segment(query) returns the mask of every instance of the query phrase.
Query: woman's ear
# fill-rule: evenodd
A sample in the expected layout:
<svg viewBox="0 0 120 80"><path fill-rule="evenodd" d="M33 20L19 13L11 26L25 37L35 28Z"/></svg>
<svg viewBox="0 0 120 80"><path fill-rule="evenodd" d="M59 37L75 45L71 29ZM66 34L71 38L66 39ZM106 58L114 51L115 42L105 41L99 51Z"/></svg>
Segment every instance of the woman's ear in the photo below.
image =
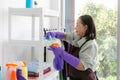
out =
<svg viewBox="0 0 120 80"><path fill-rule="evenodd" d="M85 25L85 31L89 28L87 27L89 26Z"/></svg>

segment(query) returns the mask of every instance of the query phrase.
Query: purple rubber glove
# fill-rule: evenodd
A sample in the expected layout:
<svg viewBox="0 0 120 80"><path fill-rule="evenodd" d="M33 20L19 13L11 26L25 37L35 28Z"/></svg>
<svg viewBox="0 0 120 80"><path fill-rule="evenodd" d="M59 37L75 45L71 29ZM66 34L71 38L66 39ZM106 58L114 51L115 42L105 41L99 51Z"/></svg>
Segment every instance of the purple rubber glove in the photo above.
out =
<svg viewBox="0 0 120 80"><path fill-rule="evenodd" d="M55 57L53 61L53 65L56 70L62 70L63 68L63 63L64 63L62 58L57 54L53 54L55 55Z"/></svg>
<svg viewBox="0 0 120 80"><path fill-rule="evenodd" d="M54 60L53 61L54 68L57 70L62 70L63 68L63 59L61 57L55 56Z"/></svg>
<svg viewBox="0 0 120 80"><path fill-rule="evenodd" d="M61 48L59 47L51 46L47 49L53 51L55 55L59 56L72 66L76 68L78 65L80 61L81 60L68 53Z"/></svg>
<svg viewBox="0 0 120 80"><path fill-rule="evenodd" d="M63 32L47 32L45 36L43 36L47 39L54 38L60 39L60 40L64 39L64 35L65 36Z"/></svg>
<svg viewBox="0 0 120 80"><path fill-rule="evenodd" d="M21 69L17 69L17 74L16 72L17 76L17 80L26 80L22 75L22 70Z"/></svg>

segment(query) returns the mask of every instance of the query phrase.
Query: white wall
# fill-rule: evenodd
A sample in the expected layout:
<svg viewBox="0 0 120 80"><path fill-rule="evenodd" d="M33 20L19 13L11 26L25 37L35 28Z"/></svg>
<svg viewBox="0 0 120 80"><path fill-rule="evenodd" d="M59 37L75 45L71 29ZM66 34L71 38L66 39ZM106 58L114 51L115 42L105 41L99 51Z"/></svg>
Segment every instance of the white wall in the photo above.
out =
<svg viewBox="0 0 120 80"><path fill-rule="evenodd" d="M3 1L1 1L0 4L0 65L2 65L2 57L1 57L3 53L2 52L2 47L3 35L3 3L2 5Z"/></svg>
<svg viewBox="0 0 120 80"><path fill-rule="evenodd" d="M6 62L5 60L11 59L9 57L13 58L11 57L13 56L8 56L12 54L15 55L15 53L9 52L9 55L8 52L10 50L7 50L7 47L9 47L4 45L3 47L3 44L7 43L8 39L8 9L9 7L16 8L25 8L25 0L1 0L0 7L0 18L1 16L0 21L0 31L1 29L0 33L0 37L1 35L0 40L0 57L1 55L0 61L0 63L1 65L3 61ZM31 20L30 18L26 19L29 21L24 20L27 18L23 17L22 18L20 17L14 16L12 21L13 21L14 24L13 25L14 27L13 36L17 38L16 39L28 38L27 39L31 38L29 34L31 30L31 28L26 29L29 31L25 31L25 30L24 26L26 25L27 27L30 23L31 25ZM53 7L58 5L59 4L54 4L54 2L50 2L50 0L43 0L45 1L41 0L37 0L39 1L38 5L39 3L39 7L44 7L46 9L50 9L50 8L54 9L55 10L60 8L58 7ZM20 53L22 52L26 53L27 51L25 50L23 51L19 51ZM50 54L49 56L49 53L47 57L52 56L54 56ZM16 34L15 32L20 32L20 34ZM5 56L3 57L2 53L8 53L3 55ZM47 22L49 23L49 21L47 21L44 22L47 24ZM22 31L26 32L28 33L23 33ZM53 0L56 2L57 2L57 0ZM61 1L59 0L58 0L59 2ZM63 14L60 15L63 16ZM21 23L21 24L19 23L20 21ZM26 35L27 37L24 36ZM49 58L48 61L50 60ZM21 25L22 23L22 27ZM50 6L51 4L51 7ZM22 58L22 55L21 56Z"/></svg>
<svg viewBox="0 0 120 80"><path fill-rule="evenodd" d="M2 56L4 56L5 49L4 45L8 40L8 8L11 7L17 8L18 7L23 7L23 1L21 0L16 0L18 1L14 0L0 0L3 2L0 3L2 7L0 7L0 12L1 10L0 17L1 15L0 21L1 25L0 23L1 27L0 25L0 31L1 29L0 34L2 35L2 39L1 38L0 40L2 40L1 42L2 42L1 46L3 47L0 47L0 53L2 53L1 58L0 59L3 59L1 60L0 61L2 62L7 59L7 58ZM2 16L1 14L2 12ZM8 55L10 55L9 53ZM3 64L4 63L2 63L2 64Z"/></svg>

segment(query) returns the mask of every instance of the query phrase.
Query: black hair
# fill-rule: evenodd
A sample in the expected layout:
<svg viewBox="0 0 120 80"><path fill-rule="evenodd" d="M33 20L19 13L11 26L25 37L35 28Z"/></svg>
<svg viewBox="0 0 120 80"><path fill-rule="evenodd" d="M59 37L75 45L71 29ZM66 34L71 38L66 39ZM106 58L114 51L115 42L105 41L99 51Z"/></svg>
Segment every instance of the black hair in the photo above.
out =
<svg viewBox="0 0 120 80"><path fill-rule="evenodd" d="M97 39L96 38L96 29L93 19L90 15L83 15L78 18L81 19L83 25L87 25L88 27L86 32L84 36L89 40Z"/></svg>

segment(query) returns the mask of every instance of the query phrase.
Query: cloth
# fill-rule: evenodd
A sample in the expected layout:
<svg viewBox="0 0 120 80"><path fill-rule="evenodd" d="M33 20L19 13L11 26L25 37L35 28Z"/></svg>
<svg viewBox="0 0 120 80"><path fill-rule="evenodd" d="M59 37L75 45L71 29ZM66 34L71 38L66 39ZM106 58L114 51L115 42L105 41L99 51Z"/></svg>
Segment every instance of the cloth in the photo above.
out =
<svg viewBox="0 0 120 80"><path fill-rule="evenodd" d="M38 73L39 71L39 67L40 65L38 60L34 60L36 61L33 61L27 64L28 70L28 71Z"/></svg>
<svg viewBox="0 0 120 80"><path fill-rule="evenodd" d="M61 57L57 56L56 55L53 61L54 68L57 70L62 70L63 68L63 59Z"/></svg>
<svg viewBox="0 0 120 80"><path fill-rule="evenodd" d="M36 61L30 61L32 62L28 63L27 68L28 66L28 70L29 72L38 73L39 71L39 67L40 65L38 60L34 60ZM45 70L51 67L51 65L49 63L45 62L44 61L43 68Z"/></svg>
<svg viewBox="0 0 120 80"><path fill-rule="evenodd" d="M86 69L90 68L91 69L94 71L96 71L97 61L98 47L95 39L91 40L89 40L81 49L79 53L79 55L78 55L81 60L81 61L85 68ZM71 43L71 45L78 47L79 47L86 41L86 37L81 38L81 37L76 34L77 33L71 32L73 33L66 33L67 37L66 35L66 40L64 41L68 41L66 42Z"/></svg>

